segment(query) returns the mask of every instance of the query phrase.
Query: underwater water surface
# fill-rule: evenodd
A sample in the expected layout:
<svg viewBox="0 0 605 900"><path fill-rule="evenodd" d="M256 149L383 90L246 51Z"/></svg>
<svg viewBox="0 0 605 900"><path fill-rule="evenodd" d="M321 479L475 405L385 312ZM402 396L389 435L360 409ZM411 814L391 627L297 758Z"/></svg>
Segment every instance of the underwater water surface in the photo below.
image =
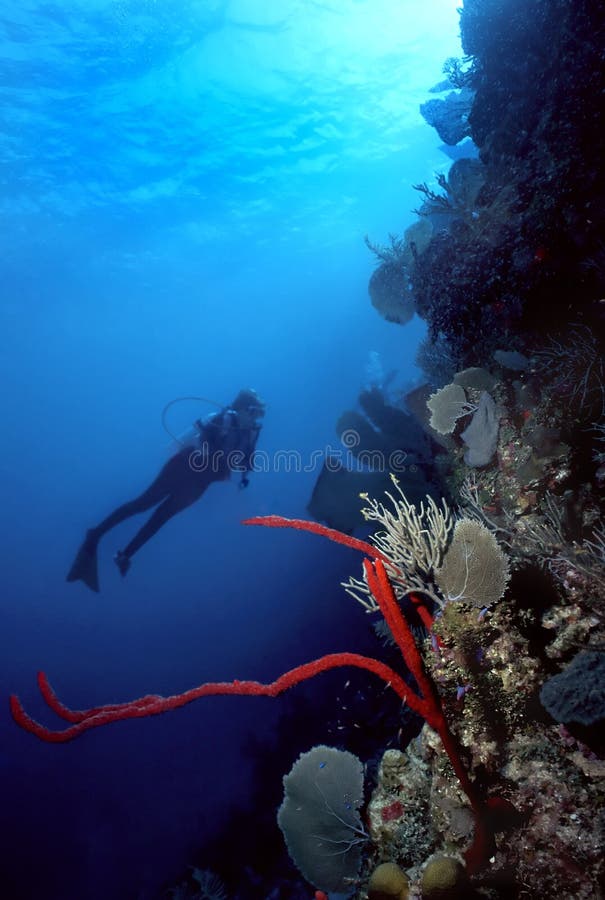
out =
<svg viewBox="0 0 605 900"><path fill-rule="evenodd" d="M209 697L167 716L115 724L67 744L48 745L17 729L8 712L7 694L18 694L32 715L50 723L34 677L42 668L63 700L75 709L157 693L169 696L207 680L273 679L283 670L329 651L362 648L369 642L367 618L338 585L360 566L356 554L306 536L242 527L241 519L257 515L304 516L323 456L339 446L334 425L342 410L354 404L375 353L403 387L418 378L413 356L426 328L416 317L402 333L372 310L366 292L374 261L363 236L387 243L389 230L406 228L419 201L411 185L445 168L448 161L419 111L446 58L460 52L454 0L278 0L1 0L0 13L2 283L0 376L3 388L2 507L3 579L0 608L0 664L3 704L0 720L0 896L16 900L154 900L181 881L188 864L214 865L203 851L228 824L234 809L257 804L259 766L278 789L295 756L323 737L301 716L288 719L290 755L281 757L275 741L283 701ZM147 486L171 452L162 416L166 404L187 397L169 407L170 429L177 434L251 385L267 403L258 447L272 460L279 451L298 453L302 466L271 465L240 491L235 481L213 484L201 500L174 518L137 556L124 579L111 560L143 521L129 520L102 540L99 550L100 594L64 580L86 529ZM249 836L232 832L220 855L236 871ZM309 691L329 707L345 680L343 675Z"/></svg>

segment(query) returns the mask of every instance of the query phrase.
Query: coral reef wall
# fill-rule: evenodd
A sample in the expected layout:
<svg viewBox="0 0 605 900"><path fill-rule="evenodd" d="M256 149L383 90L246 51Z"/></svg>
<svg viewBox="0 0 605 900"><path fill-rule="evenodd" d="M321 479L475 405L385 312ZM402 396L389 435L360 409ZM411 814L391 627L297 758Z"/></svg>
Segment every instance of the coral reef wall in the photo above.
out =
<svg viewBox="0 0 605 900"><path fill-rule="evenodd" d="M605 150L604 106L605 76L605 13L603 5L571 0L468 0L461 11L461 37L466 59L446 65L450 86L472 99L468 116L470 134L480 156L476 166L463 159L454 164L448 178L438 177L441 194L419 184L424 200L418 214L432 223L433 231L428 247L412 247L413 262L409 261L409 246L399 248L418 312L427 321L432 340L445 341L459 368L485 363L493 354L495 337L518 349L544 330L543 310L547 309L549 330L562 330L569 321L581 321L596 329L603 329L605 284L605 172L601 163Z"/></svg>

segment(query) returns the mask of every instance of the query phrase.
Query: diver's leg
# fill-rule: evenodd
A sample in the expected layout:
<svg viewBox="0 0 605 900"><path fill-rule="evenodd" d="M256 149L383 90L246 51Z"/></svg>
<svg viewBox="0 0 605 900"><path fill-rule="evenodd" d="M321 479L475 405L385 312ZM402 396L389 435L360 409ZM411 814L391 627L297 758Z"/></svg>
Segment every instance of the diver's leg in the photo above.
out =
<svg viewBox="0 0 605 900"><path fill-rule="evenodd" d="M124 504L113 512L97 526L87 530L85 538L77 553L74 561L67 575L67 581L82 581L95 592L99 592L99 585L97 561L97 551L99 542L104 534L118 524L131 516L144 511L161 502L168 493L169 488L164 486L164 479L161 472L158 477L147 490L138 497Z"/></svg>
<svg viewBox="0 0 605 900"><path fill-rule="evenodd" d="M95 537L98 540L107 532L112 529L117 525L134 515L144 512L161 502L168 494L168 489L162 489L154 482L149 488L136 498L121 505L95 527L89 530L88 534Z"/></svg>
<svg viewBox="0 0 605 900"><path fill-rule="evenodd" d="M153 537L162 526L174 516L189 506L202 496L209 482L207 482L193 491L181 491L166 498L154 511L151 516L129 543L123 551L119 551L114 558L117 565L122 575L125 575L129 568L132 556L148 541Z"/></svg>
<svg viewBox="0 0 605 900"><path fill-rule="evenodd" d="M97 565L97 550L99 542L103 535L118 524L131 516L145 511L156 505L169 496L191 473L189 458L190 451L186 450L177 454L167 461L154 481L141 495L119 507L94 528L89 529L72 565L67 576L68 581L82 581L96 593L99 589Z"/></svg>
<svg viewBox="0 0 605 900"><path fill-rule="evenodd" d="M142 494L120 506L95 527L88 530L86 541L96 544L104 534L131 516L144 512L156 505L169 496L181 479L183 467L188 466L187 460L182 458L182 454L177 454L165 464L156 478L152 483Z"/></svg>

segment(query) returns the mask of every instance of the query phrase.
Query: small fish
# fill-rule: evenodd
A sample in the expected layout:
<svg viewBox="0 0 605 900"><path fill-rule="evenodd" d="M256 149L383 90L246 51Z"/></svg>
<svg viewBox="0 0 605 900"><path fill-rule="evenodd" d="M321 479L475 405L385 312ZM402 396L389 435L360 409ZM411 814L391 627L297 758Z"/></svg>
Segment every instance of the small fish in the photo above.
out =
<svg viewBox="0 0 605 900"><path fill-rule="evenodd" d="M534 261L537 263L541 263L547 260L549 255L548 248L543 245L539 245L536 249L534 253Z"/></svg>

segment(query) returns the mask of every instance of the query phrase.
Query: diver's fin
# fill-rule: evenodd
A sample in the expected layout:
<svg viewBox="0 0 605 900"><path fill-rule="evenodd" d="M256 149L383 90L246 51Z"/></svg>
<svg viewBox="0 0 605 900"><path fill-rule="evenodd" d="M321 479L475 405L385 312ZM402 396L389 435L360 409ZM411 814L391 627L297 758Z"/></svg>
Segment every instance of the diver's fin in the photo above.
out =
<svg viewBox="0 0 605 900"><path fill-rule="evenodd" d="M81 581L94 592L99 592L99 585L97 559L97 541L92 540L88 535L80 548L69 572L66 579L68 582Z"/></svg>

